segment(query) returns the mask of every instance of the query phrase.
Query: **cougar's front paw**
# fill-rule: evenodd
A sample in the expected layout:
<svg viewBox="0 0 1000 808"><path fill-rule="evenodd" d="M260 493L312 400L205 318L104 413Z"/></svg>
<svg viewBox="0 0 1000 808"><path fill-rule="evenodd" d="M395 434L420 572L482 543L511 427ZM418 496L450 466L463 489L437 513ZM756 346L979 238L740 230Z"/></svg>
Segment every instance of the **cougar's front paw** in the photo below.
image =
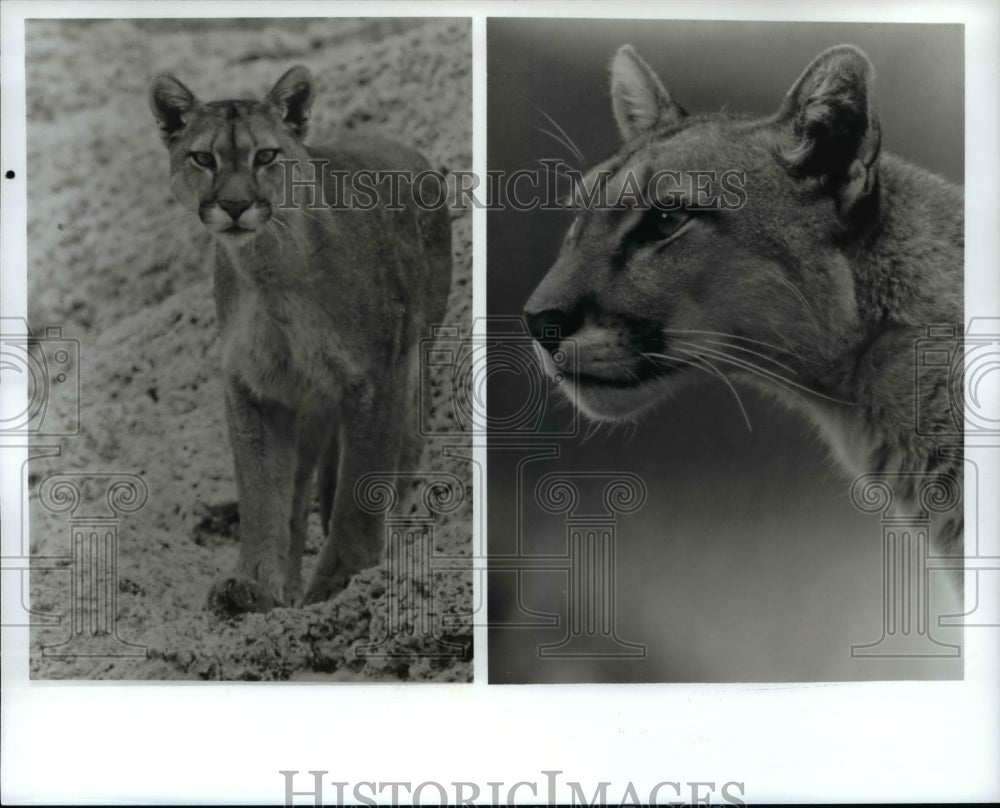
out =
<svg viewBox="0 0 1000 808"><path fill-rule="evenodd" d="M210 610L224 617L231 617L250 612L266 612L277 606L282 605L282 596L280 592L273 591L260 582L239 576L231 576L215 582L209 593L207 605Z"/></svg>

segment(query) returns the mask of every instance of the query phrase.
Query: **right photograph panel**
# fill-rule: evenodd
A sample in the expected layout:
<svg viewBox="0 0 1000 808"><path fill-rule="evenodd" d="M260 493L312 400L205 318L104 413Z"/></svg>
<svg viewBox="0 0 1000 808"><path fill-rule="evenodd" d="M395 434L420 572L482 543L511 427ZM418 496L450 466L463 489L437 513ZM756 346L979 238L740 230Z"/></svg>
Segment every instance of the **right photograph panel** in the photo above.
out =
<svg viewBox="0 0 1000 808"><path fill-rule="evenodd" d="M963 458L963 265L964 87L962 26L641 20L492 19L488 23L488 433L489 679L491 683L816 681L962 679L962 601L963 500L977 495L975 475Z"/></svg>

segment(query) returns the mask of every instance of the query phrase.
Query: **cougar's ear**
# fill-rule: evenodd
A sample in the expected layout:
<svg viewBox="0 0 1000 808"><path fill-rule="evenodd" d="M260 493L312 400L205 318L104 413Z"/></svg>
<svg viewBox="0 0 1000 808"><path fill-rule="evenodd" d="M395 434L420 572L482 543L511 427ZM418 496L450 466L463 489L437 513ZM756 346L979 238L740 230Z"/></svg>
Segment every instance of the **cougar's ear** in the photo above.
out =
<svg viewBox="0 0 1000 808"><path fill-rule="evenodd" d="M842 214L848 214L877 187L878 158L880 151L880 128L875 107L874 84L874 69L865 53L852 45L841 45L826 50L811 63L789 91L778 114L780 132L779 159L792 176L816 178L833 195Z"/></svg>
<svg viewBox="0 0 1000 808"><path fill-rule="evenodd" d="M189 111L198 103L191 91L170 74L161 74L154 79L150 88L150 107L157 122L164 142L169 145L186 125Z"/></svg>
<svg viewBox="0 0 1000 808"><path fill-rule="evenodd" d="M304 66L296 66L287 71L277 82L266 99L277 109L283 120L295 136L301 138L306 134L313 95L313 84L310 72Z"/></svg>
<svg viewBox="0 0 1000 808"><path fill-rule="evenodd" d="M686 115L685 110L673 100L654 72L630 45L624 45L615 54L611 67L611 91L613 110L622 138L627 142L659 124L675 123Z"/></svg>

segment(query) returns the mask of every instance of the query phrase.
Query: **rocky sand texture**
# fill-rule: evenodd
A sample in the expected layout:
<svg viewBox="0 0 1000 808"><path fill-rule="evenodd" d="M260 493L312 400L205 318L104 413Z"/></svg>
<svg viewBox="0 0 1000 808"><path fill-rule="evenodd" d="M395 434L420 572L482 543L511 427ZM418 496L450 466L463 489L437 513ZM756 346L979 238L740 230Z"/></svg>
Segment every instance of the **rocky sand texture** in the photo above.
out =
<svg viewBox="0 0 1000 808"><path fill-rule="evenodd" d="M38 436L23 475L29 502L31 553L35 559L29 599L39 625L31 632L31 674L34 678L267 680L466 681L471 677L472 574L464 563L471 553L472 498L470 466L442 448L468 445L456 432L450 372L439 372L424 387L428 431L453 436L428 440L420 468L458 476L460 504L434 523L435 554L448 558L450 568L424 573L404 561L362 572L333 601L224 620L203 609L211 580L232 567L238 548L235 483L224 419L211 273L203 265L208 239L171 197L166 154L146 102L149 80L158 72L173 72L201 98L261 97L290 66L304 63L315 75L316 95L308 143L335 142L338 135L372 133L414 145L441 171L471 168L470 26L466 20L346 20L28 21L27 42L29 320L36 335L52 324L80 345L66 382L52 385L46 422L76 433L65 438ZM72 574L69 519L100 511L110 474L138 474L148 490L147 502L118 521L118 563L115 590L118 638L145 648L145 656L54 657L41 649L61 643L70 633ZM453 214L454 276L447 322L468 328L471 306L471 214ZM73 474L84 495L77 509L57 513L42 504L44 482L54 473ZM307 577L321 541L314 515L305 568ZM73 426L79 399L79 429Z"/></svg>

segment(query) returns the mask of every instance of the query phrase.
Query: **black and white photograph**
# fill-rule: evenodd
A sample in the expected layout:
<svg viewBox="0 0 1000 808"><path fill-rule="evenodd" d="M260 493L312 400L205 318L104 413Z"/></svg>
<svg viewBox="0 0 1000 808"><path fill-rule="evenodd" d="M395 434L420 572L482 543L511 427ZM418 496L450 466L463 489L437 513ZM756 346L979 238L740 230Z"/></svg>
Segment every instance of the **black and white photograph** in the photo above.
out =
<svg viewBox="0 0 1000 808"><path fill-rule="evenodd" d="M5 805L713 805L1000 802L1000 502L994 494L1000 473L1000 7L991 0L531 0L1 0L0 18L0 801Z"/></svg>
<svg viewBox="0 0 1000 808"><path fill-rule="evenodd" d="M498 335L508 315L526 318L522 334L498 342L496 367L490 374L490 682L695 682L961 679L961 563L937 557L962 555L963 478L962 389L952 363L932 364L943 353L960 357L963 332L963 30L961 26L647 20L496 19L488 21L489 168L501 176L530 170L518 184L507 182L505 208L488 213L488 310Z"/></svg>
<svg viewBox="0 0 1000 808"><path fill-rule="evenodd" d="M468 19L346 18L342 19L29 20L26 24L28 325L50 374L63 371L53 357L70 355L32 442L27 470L31 557L32 676L42 678L200 680L467 681L471 675L471 574L462 560L470 555L472 494L468 462L443 450L463 442L448 405L450 377L425 364L437 329L462 329L471 309L471 218L446 203L417 206L409 185L420 171L439 177L471 166L470 27ZM367 191L334 180L370 171ZM58 429L73 430L54 450ZM380 178L396 171L396 187Z"/></svg>

